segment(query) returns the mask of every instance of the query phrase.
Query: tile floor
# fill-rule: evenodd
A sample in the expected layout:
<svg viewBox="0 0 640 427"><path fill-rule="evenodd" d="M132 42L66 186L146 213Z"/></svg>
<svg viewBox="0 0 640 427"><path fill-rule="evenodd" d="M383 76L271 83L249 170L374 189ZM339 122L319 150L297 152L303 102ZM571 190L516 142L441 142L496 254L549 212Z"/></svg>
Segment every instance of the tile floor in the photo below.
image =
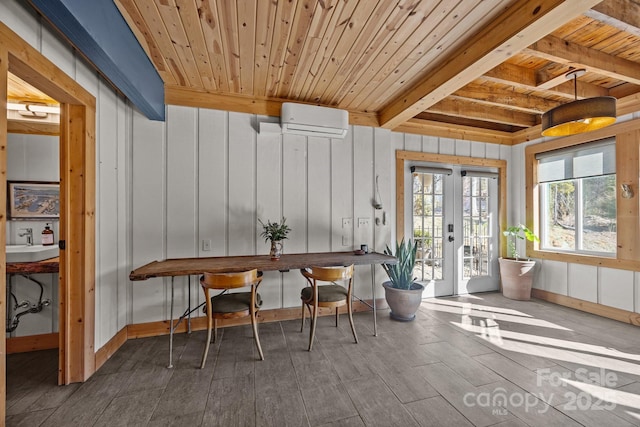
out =
<svg viewBox="0 0 640 427"><path fill-rule="evenodd" d="M167 369L168 336L128 341L87 383L56 387L57 351L48 351L11 355L7 359L7 426L427 426L616 426L640 425L640 328L539 301L515 302L493 293L461 297L424 300L416 321L409 323L392 322L384 310L378 314L379 337L373 337L370 313L355 314L360 343L354 345L346 316L336 330L330 317L320 318L313 352L306 352L308 328L301 335L298 321L260 324L260 335L266 360L258 362L250 327L225 328L211 349L205 370L198 369L206 333L177 334L174 351L175 369Z"/></svg>

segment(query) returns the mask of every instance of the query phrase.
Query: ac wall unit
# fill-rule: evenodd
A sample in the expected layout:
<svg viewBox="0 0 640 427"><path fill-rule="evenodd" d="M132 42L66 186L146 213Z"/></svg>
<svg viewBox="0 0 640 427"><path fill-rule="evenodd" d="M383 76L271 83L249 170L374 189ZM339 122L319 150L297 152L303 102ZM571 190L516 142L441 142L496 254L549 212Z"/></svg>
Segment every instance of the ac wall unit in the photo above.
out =
<svg viewBox="0 0 640 427"><path fill-rule="evenodd" d="M281 119L282 133L286 133L310 136L334 138L344 138L348 130L348 111L333 108L286 102L282 104L281 115Z"/></svg>

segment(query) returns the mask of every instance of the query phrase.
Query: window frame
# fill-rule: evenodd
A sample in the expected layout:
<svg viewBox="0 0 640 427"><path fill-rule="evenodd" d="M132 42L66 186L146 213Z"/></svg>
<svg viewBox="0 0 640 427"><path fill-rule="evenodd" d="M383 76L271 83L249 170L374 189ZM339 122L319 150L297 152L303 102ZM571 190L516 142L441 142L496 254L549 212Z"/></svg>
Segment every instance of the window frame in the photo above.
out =
<svg viewBox="0 0 640 427"><path fill-rule="evenodd" d="M607 127L593 132L545 141L525 147L526 224L531 224L535 233L539 235L541 229L540 196L536 155L542 153L612 137L616 139L616 192L617 252L612 256L599 255L541 249L539 242L527 242L526 253L528 257L549 260L630 270L638 270L640 266L640 209L640 190L639 186L640 166L640 119L634 119ZM620 197L620 184L630 184L635 194L632 198L625 199Z"/></svg>

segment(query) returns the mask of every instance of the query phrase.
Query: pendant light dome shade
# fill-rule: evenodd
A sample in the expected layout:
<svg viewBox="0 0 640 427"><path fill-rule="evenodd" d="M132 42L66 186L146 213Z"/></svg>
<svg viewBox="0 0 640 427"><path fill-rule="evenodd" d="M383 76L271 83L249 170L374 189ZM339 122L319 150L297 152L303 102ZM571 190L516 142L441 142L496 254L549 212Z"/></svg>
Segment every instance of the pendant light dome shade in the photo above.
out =
<svg viewBox="0 0 640 427"><path fill-rule="evenodd" d="M587 132L602 128L613 124L616 120L616 98L608 96L589 98L574 101L560 105L544 113L542 117L542 136L564 136Z"/></svg>

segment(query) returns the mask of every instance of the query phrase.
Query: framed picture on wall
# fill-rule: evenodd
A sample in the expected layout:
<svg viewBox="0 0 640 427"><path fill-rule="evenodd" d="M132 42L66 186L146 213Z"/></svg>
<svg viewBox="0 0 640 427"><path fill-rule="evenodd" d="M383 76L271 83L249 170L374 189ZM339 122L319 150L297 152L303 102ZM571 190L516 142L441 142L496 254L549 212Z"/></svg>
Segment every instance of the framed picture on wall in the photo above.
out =
<svg viewBox="0 0 640 427"><path fill-rule="evenodd" d="M59 218L60 212L60 184L55 182L15 182L9 181L7 191L8 205L7 210L9 219L55 219Z"/></svg>

